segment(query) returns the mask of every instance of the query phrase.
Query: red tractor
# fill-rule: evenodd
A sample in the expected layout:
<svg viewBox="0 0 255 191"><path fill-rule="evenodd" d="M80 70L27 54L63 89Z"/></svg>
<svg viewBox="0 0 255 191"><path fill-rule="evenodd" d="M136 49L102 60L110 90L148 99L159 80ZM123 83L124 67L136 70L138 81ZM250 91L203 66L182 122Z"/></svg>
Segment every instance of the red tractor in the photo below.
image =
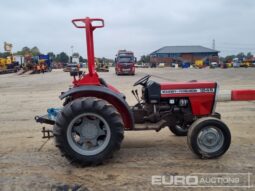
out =
<svg viewBox="0 0 255 191"><path fill-rule="evenodd" d="M129 106L125 99L125 96L112 86L99 77L95 70L94 57L93 32L96 28L100 28L104 27L104 21L100 19L85 18L72 20L73 24L78 28L85 28L87 43L88 67L88 75L77 71L70 73L73 77L73 87L60 95L60 99L64 99L64 107L60 109L48 109L48 115L40 117L35 117L37 122L54 125L53 131L43 128L44 138L55 137L56 145L67 159L73 162L85 165L97 165L112 157L113 153L120 148L124 135L124 131L153 130L159 131L166 126L177 136L187 136L187 141L190 148L198 157L209 159L219 157L227 151L231 142L231 135L229 129L225 123L220 120L220 114L215 112L216 100L216 95L218 91L218 86L216 82L200 82L194 81L174 83L159 83L151 80L149 75L145 76L133 84L142 86L141 99L136 90L132 92L137 100L137 104L133 106Z"/></svg>

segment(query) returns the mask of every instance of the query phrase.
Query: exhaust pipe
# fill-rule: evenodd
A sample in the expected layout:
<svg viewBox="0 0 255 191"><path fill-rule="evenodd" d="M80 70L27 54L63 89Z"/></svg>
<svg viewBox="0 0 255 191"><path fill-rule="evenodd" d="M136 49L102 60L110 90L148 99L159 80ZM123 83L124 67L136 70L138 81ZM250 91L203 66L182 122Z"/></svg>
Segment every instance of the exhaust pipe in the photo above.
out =
<svg viewBox="0 0 255 191"><path fill-rule="evenodd" d="M251 101L255 100L255 90L247 89L245 90L226 90L220 91L220 92L217 96L216 101L219 102L237 101Z"/></svg>

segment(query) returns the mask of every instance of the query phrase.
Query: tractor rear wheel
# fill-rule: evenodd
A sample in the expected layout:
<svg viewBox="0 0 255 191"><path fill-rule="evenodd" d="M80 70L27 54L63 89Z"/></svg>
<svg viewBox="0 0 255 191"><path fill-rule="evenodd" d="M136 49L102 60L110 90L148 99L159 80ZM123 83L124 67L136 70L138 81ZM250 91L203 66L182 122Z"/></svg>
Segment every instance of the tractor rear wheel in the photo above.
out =
<svg viewBox="0 0 255 191"><path fill-rule="evenodd" d="M190 148L193 152L194 153L201 158L209 159L214 158L216 158L222 156L228 149L230 145L231 141L231 134L226 124L224 123L219 119L211 117L205 117L197 120L192 124L188 131L187 141Z"/></svg>
<svg viewBox="0 0 255 191"><path fill-rule="evenodd" d="M120 115L117 111L114 106L103 100L93 97L87 97L74 100L67 104L59 114L56 120L53 131L56 145L67 159L73 163L77 163L85 166L92 165L97 165L112 157L114 152L119 149L124 136L124 127L122 119Z"/></svg>

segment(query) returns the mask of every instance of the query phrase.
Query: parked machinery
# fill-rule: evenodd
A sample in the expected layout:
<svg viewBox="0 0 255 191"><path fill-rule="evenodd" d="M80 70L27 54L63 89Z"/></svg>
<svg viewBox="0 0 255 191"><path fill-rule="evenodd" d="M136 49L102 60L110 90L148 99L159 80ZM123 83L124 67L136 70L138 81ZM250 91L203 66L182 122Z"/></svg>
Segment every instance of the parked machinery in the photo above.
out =
<svg viewBox="0 0 255 191"><path fill-rule="evenodd" d="M197 68L202 69L200 68L204 68L204 60L200 59L202 60L196 60L195 63L194 67Z"/></svg>
<svg viewBox="0 0 255 191"><path fill-rule="evenodd" d="M34 74L47 72L51 72L52 70L52 61L49 55L45 55L41 54L37 56L33 56L31 53L27 52L24 57L24 63L22 66L22 71L21 71L17 74L25 74L23 73L30 74Z"/></svg>
<svg viewBox="0 0 255 191"><path fill-rule="evenodd" d="M36 58L38 59L36 63L36 67L35 65L34 70L38 72L39 69L39 73L42 72L51 72L52 70L52 61L49 55L45 55L41 54Z"/></svg>
<svg viewBox="0 0 255 191"><path fill-rule="evenodd" d="M102 63L101 61L100 63L98 58L95 58L95 68L97 72L109 72L109 66L105 61L103 58Z"/></svg>
<svg viewBox="0 0 255 191"><path fill-rule="evenodd" d="M12 53L12 44L10 43L5 42L4 45L4 49L8 56L4 57L5 58L0 58L0 73L9 73L16 72L20 69L20 65L19 64L15 59L15 58Z"/></svg>

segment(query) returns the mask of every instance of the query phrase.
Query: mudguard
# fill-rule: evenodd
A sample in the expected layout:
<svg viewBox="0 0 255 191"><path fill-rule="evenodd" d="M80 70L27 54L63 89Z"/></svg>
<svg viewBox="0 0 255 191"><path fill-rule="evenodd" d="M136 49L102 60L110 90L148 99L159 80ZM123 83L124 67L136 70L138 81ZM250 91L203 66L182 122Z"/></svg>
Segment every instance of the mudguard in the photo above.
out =
<svg viewBox="0 0 255 191"><path fill-rule="evenodd" d="M61 100L67 97L72 97L72 99L76 99L82 97L96 97L105 100L111 104L117 109L121 116L123 120L125 127L125 128L130 130L134 128L134 117L132 112L123 95L124 94L114 92L114 91L104 86L78 86L80 87L75 87L70 89L67 91L62 93L59 97Z"/></svg>

